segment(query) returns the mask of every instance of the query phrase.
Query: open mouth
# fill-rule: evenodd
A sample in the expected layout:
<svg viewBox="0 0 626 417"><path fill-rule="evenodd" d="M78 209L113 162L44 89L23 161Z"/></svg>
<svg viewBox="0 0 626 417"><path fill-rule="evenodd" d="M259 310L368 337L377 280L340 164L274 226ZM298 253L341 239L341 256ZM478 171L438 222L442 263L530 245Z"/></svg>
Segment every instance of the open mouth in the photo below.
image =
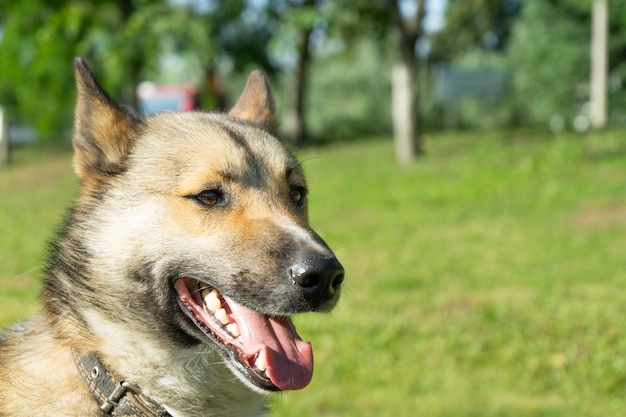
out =
<svg viewBox="0 0 626 417"><path fill-rule="evenodd" d="M234 368L248 381L257 387L267 391L294 390L304 388L311 381L313 369L312 349L310 343L301 340L290 318L264 315L238 303L201 281L190 278L180 278L174 284L183 311L203 334L218 345L223 354L226 354Z"/></svg>

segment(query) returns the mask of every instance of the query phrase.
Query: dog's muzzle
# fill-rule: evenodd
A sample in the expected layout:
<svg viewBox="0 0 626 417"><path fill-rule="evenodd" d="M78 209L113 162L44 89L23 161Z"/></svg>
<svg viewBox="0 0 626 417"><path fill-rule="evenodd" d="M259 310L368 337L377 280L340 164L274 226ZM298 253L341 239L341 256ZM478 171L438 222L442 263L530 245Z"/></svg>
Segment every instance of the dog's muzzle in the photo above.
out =
<svg viewBox="0 0 626 417"><path fill-rule="evenodd" d="M265 314L248 306L244 300L232 298L204 280L187 277L182 277L173 282L182 310L204 336L200 340L211 341L224 356L233 371L251 385L264 391L291 390L304 388L311 381L313 369L313 359L311 345L299 338L289 314L308 311L328 311L336 304L344 277L344 269L334 256L326 257L308 257L287 269L291 282L290 295L295 298L294 311L274 314Z"/></svg>

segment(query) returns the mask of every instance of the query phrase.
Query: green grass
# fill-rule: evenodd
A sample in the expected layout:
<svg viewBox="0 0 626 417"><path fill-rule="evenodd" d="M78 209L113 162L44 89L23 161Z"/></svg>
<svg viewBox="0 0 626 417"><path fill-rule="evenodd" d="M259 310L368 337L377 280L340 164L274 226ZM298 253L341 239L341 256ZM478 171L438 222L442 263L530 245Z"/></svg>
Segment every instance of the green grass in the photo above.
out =
<svg viewBox="0 0 626 417"><path fill-rule="evenodd" d="M467 134L439 134L429 138L428 156L407 169L394 166L392 144L388 138L300 151L311 187L311 223L335 250L347 271L344 295L337 309L330 315L304 315L296 318L300 335L313 342L316 362L314 381L303 391L280 394L270 401L273 416L599 416L622 416L626 404L626 202L626 133L618 130L585 136L569 135L556 136L495 133ZM33 313L40 275L38 270L47 238L53 233L63 207L76 191L67 153L47 154L40 157L19 154L14 167L0 171L0 326Z"/></svg>
<svg viewBox="0 0 626 417"><path fill-rule="evenodd" d="M52 237L61 220L65 208L75 193L77 186L71 168L71 154L67 148L38 147L36 148L17 148L12 153L12 165L8 167L0 167L0 328L26 315L34 315L38 310L36 299L40 289L41 269L46 253L48 240Z"/></svg>

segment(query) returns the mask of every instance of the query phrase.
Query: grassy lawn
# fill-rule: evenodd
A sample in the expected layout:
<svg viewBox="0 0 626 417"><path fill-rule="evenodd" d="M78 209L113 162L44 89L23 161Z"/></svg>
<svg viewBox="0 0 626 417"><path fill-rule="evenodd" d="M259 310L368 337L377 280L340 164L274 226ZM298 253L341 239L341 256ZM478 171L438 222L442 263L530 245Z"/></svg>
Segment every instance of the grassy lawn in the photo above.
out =
<svg viewBox="0 0 626 417"><path fill-rule="evenodd" d="M52 237L62 218L65 208L77 190L77 183L71 169L71 154L68 149L46 147L42 148L17 148L12 154L12 164L9 168L0 166L0 328L22 317L36 314L38 307L36 300L39 291L41 276L41 268L45 258L48 240Z"/></svg>
<svg viewBox="0 0 626 417"><path fill-rule="evenodd" d="M304 391L281 394L270 401L273 416L603 416L623 416L626 404L626 141L626 132L610 131L587 136L569 135L556 136L495 133L439 134L429 138L428 156L407 169L395 167L390 138L300 151L311 185L311 222L337 253L347 271L343 300L332 315L303 315L296 319L301 336L313 342L317 368L312 384ZM46 239L51 236L75 190L68 152L17 150L14 167L0 170L0 326L35 313Z"/></svg>

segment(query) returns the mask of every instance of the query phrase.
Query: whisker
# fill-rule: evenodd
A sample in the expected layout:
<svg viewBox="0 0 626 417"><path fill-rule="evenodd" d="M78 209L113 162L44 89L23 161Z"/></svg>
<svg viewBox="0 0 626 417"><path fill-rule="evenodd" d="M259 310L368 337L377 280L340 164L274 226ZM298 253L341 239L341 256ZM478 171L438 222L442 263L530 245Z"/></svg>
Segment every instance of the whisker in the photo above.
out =
<svg viewBox="0 0 626 417"><path fill-rule="evenodd" d="M192 295L201 292L206 289L207 289L209 290L213 288L207 285L200 286L200 281L198 281L198 288L190 293Z"/></svg>

